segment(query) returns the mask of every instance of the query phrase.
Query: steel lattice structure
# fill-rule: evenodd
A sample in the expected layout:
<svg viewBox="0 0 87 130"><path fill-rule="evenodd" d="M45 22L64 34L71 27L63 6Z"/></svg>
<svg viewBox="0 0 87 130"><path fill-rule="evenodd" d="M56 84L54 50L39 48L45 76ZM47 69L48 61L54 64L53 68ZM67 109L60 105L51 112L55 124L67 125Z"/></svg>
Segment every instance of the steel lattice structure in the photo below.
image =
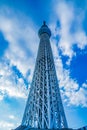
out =
<svg viewBox="0 0 87 130"><path fill-rule="evenodd" d="M40 41L36 63L33 77L30 91L26 106L21 126L28 126L32 128L38 128L42 129L45 128L49 129L54 128L54 129L59 128L66 128L68 127L67 124L61 98L59 89L58 82L55 69L54 61L51 47L50 42L51 31L50 30L44 22L44 23L40 29L39 32Z"/></svg>

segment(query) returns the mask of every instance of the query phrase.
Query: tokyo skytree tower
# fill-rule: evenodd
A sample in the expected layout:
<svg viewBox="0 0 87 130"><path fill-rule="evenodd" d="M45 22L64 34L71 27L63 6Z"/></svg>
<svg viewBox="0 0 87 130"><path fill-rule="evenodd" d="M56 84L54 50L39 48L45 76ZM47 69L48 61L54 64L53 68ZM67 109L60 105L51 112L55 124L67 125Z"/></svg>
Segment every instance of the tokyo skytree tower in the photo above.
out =
<svg viewBox="0 0 87 130"><path fill-rule="evenodd" d="M64 128L68 128L66 119L62 102L59 88L58 83L55 67L54 62L52 51L50 43L50 39L51 33L50 29L48 27L45 22L44 22L40 29L38 33L39 35L40 40L38 52L36 61L35 68L31 85L30 91L27 102L21 125L21 127L26 128L24 130L27 128L31 128L46 129L55 129L60 128L58 129ZM19 126L16 130L21 130Z"/></svg>

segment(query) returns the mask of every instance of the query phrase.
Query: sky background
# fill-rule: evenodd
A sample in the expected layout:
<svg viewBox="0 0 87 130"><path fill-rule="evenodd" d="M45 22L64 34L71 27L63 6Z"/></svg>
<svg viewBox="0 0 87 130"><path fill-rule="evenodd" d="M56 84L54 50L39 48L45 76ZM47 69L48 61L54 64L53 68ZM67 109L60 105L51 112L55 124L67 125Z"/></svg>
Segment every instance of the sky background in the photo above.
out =
<svg viewBox="0 0 87 130"><path fill-rule="evenodd" d="M35 63L39 42L38 31L42 24L44 19L47 23L47 24L51 30L52 34L51 39L50 39L53 52L56 69L57 74L62 98L66 115L67 120L68 122L68 126L72 128L78 128L87 125L87 0L0 0L0 130L10 130L11 128L15 128L21 123L27 98L29 92L33 74Z"/></svg>

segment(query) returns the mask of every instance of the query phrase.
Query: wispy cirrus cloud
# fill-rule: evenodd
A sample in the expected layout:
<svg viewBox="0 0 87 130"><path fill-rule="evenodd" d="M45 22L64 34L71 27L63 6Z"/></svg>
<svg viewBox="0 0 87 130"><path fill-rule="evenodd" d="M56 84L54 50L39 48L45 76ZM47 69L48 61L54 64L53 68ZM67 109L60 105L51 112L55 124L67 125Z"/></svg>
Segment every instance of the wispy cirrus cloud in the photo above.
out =
<svg viewBox="0 0 87 130"><path fill-rule="evenodd" d="M5 41L7 41L9 45L8 45L2 58L3 59L1 63L0 61L0 75L1 73L0 82L0 89L1 93L0 98L2 100L4 96L8 95L9 96L23 98L25 98L27 93L27 86L25 82L25 79L27 83L31 82L32 78L33 70L34 70L34 66L36 55L37 50L38 46L38 38L35 25L33 23L30 19L23 15L21 17L21 15L19 12L17 16L12 10L7 7L3 8L0 9L0 30L2 33L4 37ZM19 71L21 73L22 77L18 77L19 73L18 76L12 69L13 66L17 66L16 67ZM19 16L21 18L19 19ZM21 19L23 20L20 21L20 20ZM9 63L6 62L9 61ZM30 73L29 71L30 69ZM4 81L6 82L3 82ZM29 87L29 84L28 85Z"/></svg>
<svg viewBox="0 0 87 130"><path fill-rule="evenodd" d="M22 73L25 74L28 68L29 62L29 60L32 60L33 61L31 57L35 57L36 52L37 50L38 38L37 34L36 29L34 26L33 22L25 16L21 17L19 13L18 17L13 11L13 14L11 14L11 10L7 8L8 9L6 10L5 8L5 12L4 10L0 17L0 29L4 35L5 39L9 42L9 46L5 54L5 55L9 60L10 58L11 63L17 65L18 69L21 69ZM22 21L19 20L19 16L21 20L22 18ZM35 47L36 49L34 50L33 48ZM8 11L6 11L9 10L9 14L8 12L7 14ZM29 59L27 62L27 58ZM20 63L21 61L22 63L22 64ZM12 17L10 16L13 15ZM25 63L26 60L26 65Z"/></svg>
<svg viewBox="0 0 87 130"><path fill-rule="evenodd" d="M70 69L65 69L63 65L63 63L60 55L59 54L58 48L57 48L55 40L51 40L54 57L55 65L56 65L56 69L58 80L59 85L61 93L62 98L64 103L69 106L78 106L87 107L87 97L86 99L87 95L87 90L86 92L87 87L87 83L84 83L80 86L78 82L70 76Z"/></svg>
<svg viewBox="0 0 87 130"><path fill-rule="evenodd" d="M61 50L63 55L70 56L68 57L72 59L73 56L77 54L76 53L73 49L73 45L75 45L76 44L78 48L83 49L84 49L86 45L87 47L87 36L85 31L82 25L83 25L83 20L84 22L86 10L78 9L78 12L76 7L75 9L73 2L67 2L64 0L62 1L58 1L55 6L55 2L54 4L54 11L56 16L55 19L56 22L55 22L52 24L51 25L52 30L56 30L57 31L53 31L53 34L56 38L59 34L60 38L60 40L58 42L58 46L60 50ZM59 20L60 26L57 25L57 23Z"/></svg>
<svg viewBox="0 0 87 130"><path fill-rule="evenodd" d="M0 124L0 129L6 130L4 129L8 128L6 129L12 129L10 128L15 127L14 124L6 121L1 121Z"/></svg>
<svg viewBox="0 0 87 130"><path fill-rule="evenodd" d="M17 74L14 74L16 73L12 70L12 66L10 66L10 64L5 61L4 60L1 64L0 62L0 69L1 67L0 73L1 77L0 78L0 89L1 101L4 97L8 96L18 98L16 97L21 98L26 98L27 94L26 83L25 85L24 81L22 77L20 78L19 79Z"/></svg>
<svg viewBox="0 0 87 130"><path fill-rule="evenodd" d="M63 0L64 1L58 1L55 6L55 2L54 4L54 9L56 13L54 14L56 15L55 20L56 22L51 23L50 26L50 27L52 31L52 40L51 38L53 53L54 53L54 57L56 66L57 76L58 76L59 86L61 90L62 98L63 96L63 101L68 105L80 106L87 107L87 102L86 95L87 97L87 92L83 85L84 83L86 86L86 82L85 82L81 85L79 85L78 80L77 82L76 77L74 78L72 78L70 74L71 74L70 65L72 60L73 60L72 58L77 56L77 52L73 49L75 44L80 50L81 50L85 48L87 45L87 36L85 31L82 26L84 19L86 10L80 10L80 12L75 8L73 2L67 2ZM65 68L65 67L62 60L62 56L67 56L66 64L67 68ZM80 97L78 96L81 95ZM61 54L62 52L62 55Z"/></svg>

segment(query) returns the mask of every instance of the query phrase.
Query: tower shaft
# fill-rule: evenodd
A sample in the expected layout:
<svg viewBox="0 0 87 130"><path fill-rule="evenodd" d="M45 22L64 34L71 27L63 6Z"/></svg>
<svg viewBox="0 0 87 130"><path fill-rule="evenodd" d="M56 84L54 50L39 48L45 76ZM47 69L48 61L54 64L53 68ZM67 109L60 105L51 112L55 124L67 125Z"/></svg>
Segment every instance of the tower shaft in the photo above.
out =
<svg viewBox="0 0 87 130"><path fill-rule="evenodd" d="M28 126L34 128L41 128L39 129L46 128L50 129L53 128L67 128L67 122L66 120L64 111L60 94L57 77L56 74L55 68L52 51L49 38L50 38L51 34L51 33L48 27L44 24L39 31L40 41L36 63L33 77L30 91L26 106L22 122L22 126Z"/></svg>

